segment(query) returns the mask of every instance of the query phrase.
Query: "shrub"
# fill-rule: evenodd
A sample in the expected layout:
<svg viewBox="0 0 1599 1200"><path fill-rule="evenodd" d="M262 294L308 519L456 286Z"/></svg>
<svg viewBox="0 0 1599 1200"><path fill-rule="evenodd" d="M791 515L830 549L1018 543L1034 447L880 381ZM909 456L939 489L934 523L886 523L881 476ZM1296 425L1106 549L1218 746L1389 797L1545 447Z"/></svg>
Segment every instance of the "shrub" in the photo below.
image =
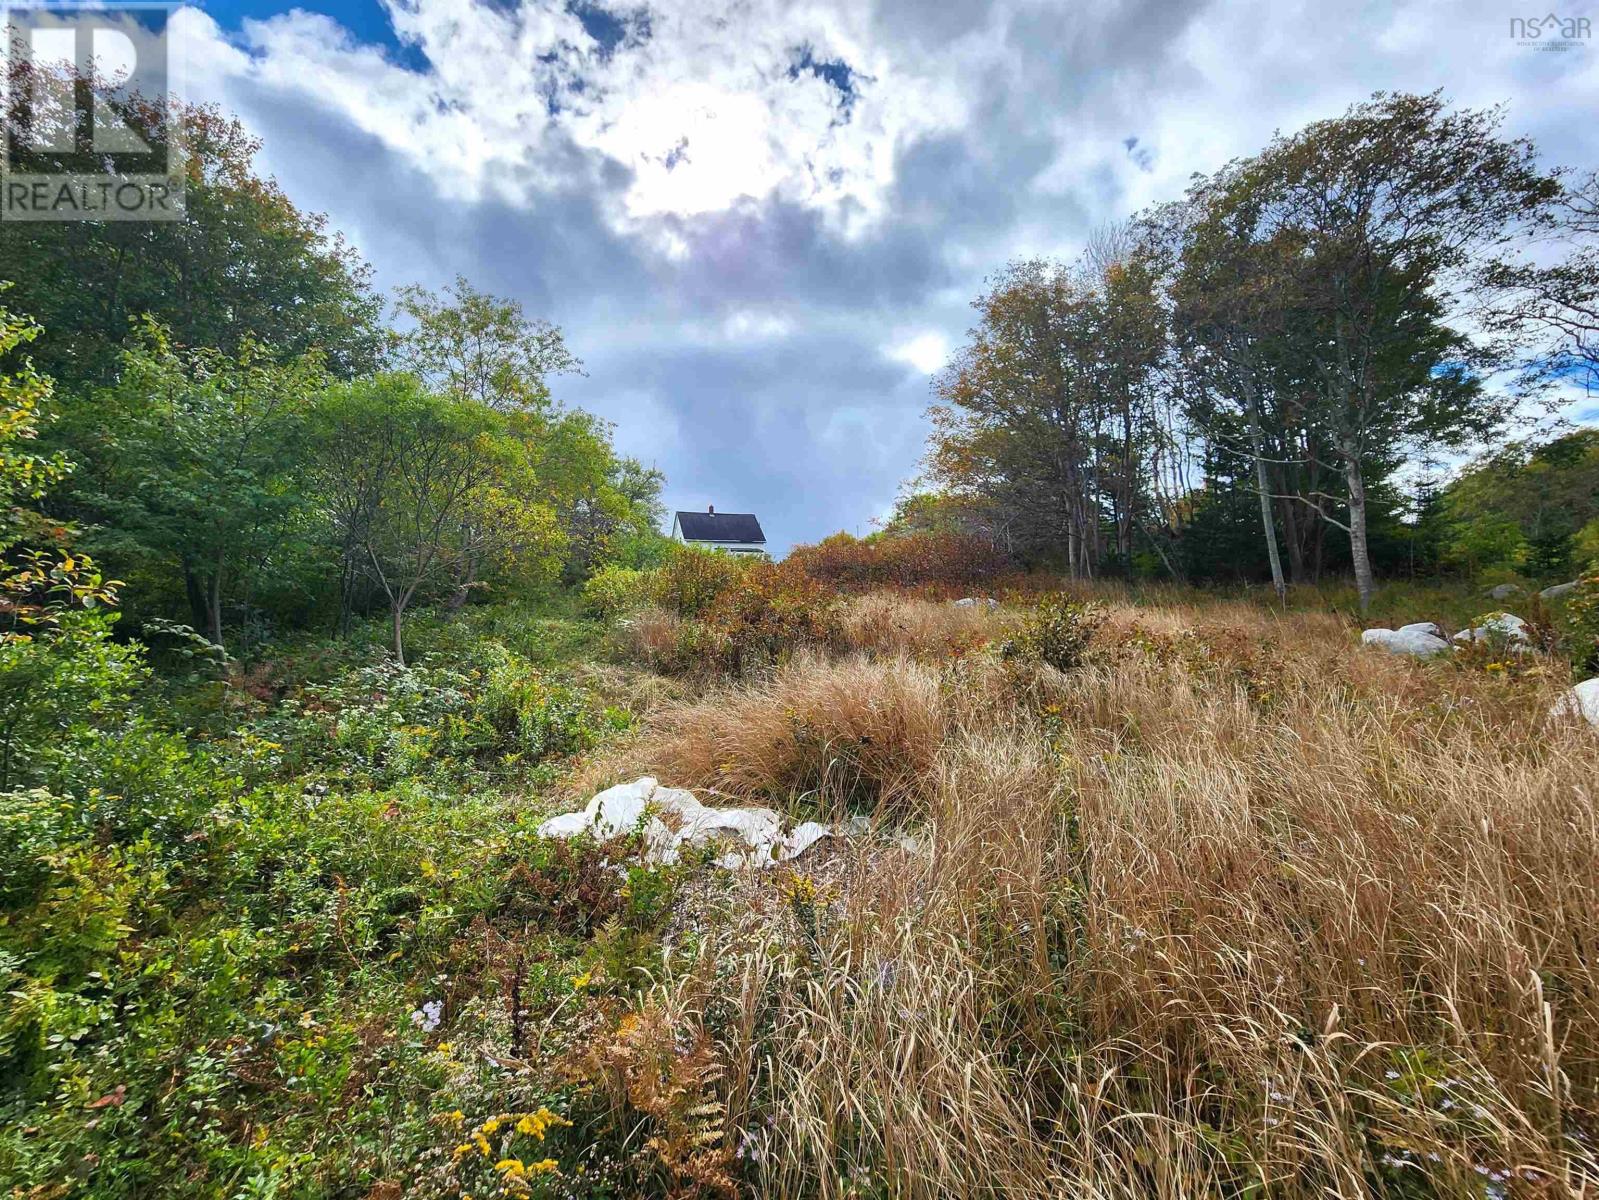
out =
<svg viewBox="0 0 1599 1200"><path fill-rule="evenodd" d="M710 605L703 622L714 637L728 669L738 672L775 661L800 647L829 645L838 639L841 627L833 595L793 564L760 562L749 565L731 587L724 589Z"/></svg>
<svg viewBox="0 0 1599 1200"><path fill-rule="evenodd" d="M1599 572L1584 577L1577 588L1567 598L1565 613L1570 643L1570 655L1573 668L1584 675L1599 671Z"/></svg>
<svg viewBox="0 0 1599 1200"><path fill-rule="evenodd" d="M909 588L928 586L963 587L990 580L1008 567L1008 559L992 542L972 535L948 532L918 532L899 534L879 534L862 540L841 532L815 545L796 547L787 560L814 579L843 590L860 590L885 586Z"/></svg>
<svg viewBox="0 0 1599 1200"><path fill-rule="evenodd" d="M582 590L583 607L588 614L603 619L611 619L641 606L647 601L653 573L612 564L601 568L588 579Z"/></svg>
<svg viewBox="0 0 1599 1200"><path fill-rule="evenodd" d="M1019 630L1001 645L1003 657L1043 663L1061 671L1070 671L1081 664L1096 632L1103 622L1103 610L1094 603L1078 603L1061 596L1045 598L1027 617Z"/></svg>
<svg viewBox="0 0 1599 1200"><path fill-rule="evenodd" d="M675 552L663 566L651 574L647 586L650 601L683 617L698 617L724 592L735 584L744 570L753 564L752 560L744 559L719 551L708 551L692 547L683 547Z"/></svg>

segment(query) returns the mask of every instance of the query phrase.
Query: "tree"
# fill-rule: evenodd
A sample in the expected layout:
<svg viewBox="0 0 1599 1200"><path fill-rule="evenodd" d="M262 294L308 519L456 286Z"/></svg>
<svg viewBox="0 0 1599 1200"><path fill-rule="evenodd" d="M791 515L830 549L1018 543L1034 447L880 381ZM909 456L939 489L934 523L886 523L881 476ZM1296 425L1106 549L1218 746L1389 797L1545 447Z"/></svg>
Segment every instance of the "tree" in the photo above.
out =
<svg viewBox="0 0 1599 1200"><path fill-rule="evenodd" d="M35 446L46 415L45 408L52 394L52 382L35 370L31 361L23 360L15 373L0 375L0 555L40 525L43 518L21 504L42 498L48 488L66 475L70 467L63 453L39 453ZM0 307L0 362L18 354L42 333L38 325Z"/></svg>
<svg viewBox="0 0 1599 1200"><path fill-rule="evenodd" d="M549 579L558 568L564 539L554 512L539 501L528 440L513 427L519 415L499 413L473 402L431 394L411 375L391 374L349 384L335 390L317 413L318 477L334 542L344 555L348 575L362 574L379 590L389 611L395 659L404 665L404 620L413 603L421 598L457 592L461 580L492 564L537 579Z"/></svg>
<svg viewBox="0 0 1599 1200"><path fill-rule="evenodd" d="M136 321L148 315L168 329L175 344L236 353L247 340L291 359L319 349L331 373L346 377L374 368L381 350L381 303L369 286L370 269L340 237L328 233L325 218L299 211L274 181L257 176L252 162L260 143L214 107L184 105L178 115L186 156L185 219L178 221L0 223L0 277L12 281L11 301L46 328L34 349L38 364L66 393L109 382L119 368L118 352ZM148 133L163 121L154 104L137 104L127 112L136 129Z"/></svg>
<svg viewBox="0 0 1599 1200"><path fill-rule="evenodd" d="M1395 456L1401 446L1423 441L1458 444L1495 428L1506 408L1484 396L1474 370L1490 365L1485 348L1446 323L1463 310L1464 289L1482 263L1504 245L1518 224L1538 215L1559 193L1554 179L1537 170L1531 143L1498 137L1499 110L1446 112L1439 96L1378 95L1335 119L1317 123L1290 137L1280 136L1242 168L1220 202L1227 211L1248 215L1247 237L1267 245L1281 238L1301 247L1292 284L1308 337L1299 338L1316 383L1315 403L1344 478L1352 561L1363 610L1375 590L1367 532L1367 489L1371 467Z"/></svg>
<svg viewBox="0 0 1599 1200"><path fill-rule="evenodd" d="M1274 589L1281 601L1287 593L1274 515L1274 494L1264 411L1275 400L1292 300L1292 258L1299 250L1291 236L1263 242L1252 236L1252 213L1228 206L1226 182L1201 181L1191 189L1188 204L1168 207L1180 239L1179 265L1171 285L1174 332L1189 363L1205 387L1196 390L1188 415L1212 438L1223 432L1222 406L1239 414L1247 434L1249 456L1253 464L1260 519Z"/></svg>
<svg viewBox="0 0 1599 1200"><path fill-rule="evenodd" d="M112 693L131 684L137 672L136 655L111 641L104 607L115 602L117 582L104 579L88 556L74 552L67 543L70 531L50 523L22 503L37 500L69 474L72 466L60 455L39 454L34 447L52 395L52 383L24 360L12 373L0 374L0 554L8 554L0 563L0 793L32 779L42 750ZM17 354L42 333L38 326L0 307L0 358ZM55 544L50 550L27 544L36 540Z"/></svg>
<svg viewBox="0 0 1599 1200"><path fill-rule="evenodd" d="M974 304L981 319L936 385L944 403L933 407L927 470L929 480L1024 560L1055 559L1077 578L1093 578L1110 559L1122 571L1130 570L1135 533L1157 548L1145 521L1168 437L1159 406L1159 374L1165 354L1165 322L1154 290L1155 273L1140 255L1132 253L1100 266L1086 260L1076 268L1040 261L1013 263Z"/></svg>
<svg viewBox="0 0 1599 1200"><path fill-rule="evenodd" d="M415 284L399 290L395 314L411 325L397 337L394 354L397 365L415 374L436 392L470 400L496 410L546 411L552 401L547 381L551 375L581 371L581 362L568 350L560 328L546 321L527 317L518 301L500 299L477 290L462 276L441 296Z"/></svg>
<svg viewBox="0 0 1599 1200"><path fill-rule="evenodd" d="M1540 444L1513 442L1481 458L1444 489L1441 503L1446 526L1445 555L1450 562L1474 572L1489 568L1523 569L1543 579L1563 580L1584 561L1579 539L1585 526L1599 517L1599 430L1581 429Z"/></svg>
<svg viewBox="0 0 1599 1200"><path fill-rule="evenodd" d="M1485 265L1479 280L1485 292L1481 312L1492 328L1532 347L1532 356L1525 364L1529 379L1566 380L1583 384L1590 393L1599 387L1599 171L1593 171L1566 188L1558 202L1541 213L1530 229L1529 248L1541 251L1552 245L1565 256L1553 263L1529 262L1523 257L1492 260Z"/></svg>
<svg viewBox="0 0 1599 1200"><path fill-rule="evenodd" d="M180 579L195 624L218 646L225 645L225 612L232 597L248 603L253 583L279 554L307 499L298 479L305 416L327 381L321 357L315 353L287 360L247 338L233 355L215 349L182 350L161 325L148 321L137 343L120 355L121 373L115 382L64 404L60 433L83 463L66 490L68 509L98 524L87 540L115 562L148 562Z"/></svg>

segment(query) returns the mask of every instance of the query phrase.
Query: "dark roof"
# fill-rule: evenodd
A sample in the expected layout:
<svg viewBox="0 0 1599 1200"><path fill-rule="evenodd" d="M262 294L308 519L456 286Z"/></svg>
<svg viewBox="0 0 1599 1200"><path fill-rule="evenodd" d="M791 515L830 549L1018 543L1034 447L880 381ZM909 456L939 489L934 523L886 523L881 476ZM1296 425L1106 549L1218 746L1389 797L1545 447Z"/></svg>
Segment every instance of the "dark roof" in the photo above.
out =
<svg viewBox="0 0 1599 1200"><path fill-rule="evenodd" d="M764 543L766 539L757 518L752 514L717 513L678 511L675 517L685 539L691 540L739 543Z"/></svg>

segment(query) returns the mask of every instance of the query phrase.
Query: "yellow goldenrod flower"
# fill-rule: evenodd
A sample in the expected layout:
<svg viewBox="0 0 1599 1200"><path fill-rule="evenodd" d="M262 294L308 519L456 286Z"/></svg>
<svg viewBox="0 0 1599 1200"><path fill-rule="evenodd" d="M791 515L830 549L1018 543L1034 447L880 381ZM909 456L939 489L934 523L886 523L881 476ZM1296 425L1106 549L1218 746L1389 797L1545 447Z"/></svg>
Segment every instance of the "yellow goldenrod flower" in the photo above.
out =
<svg viewBox="0 0 1599 1200"><path fill-rule="evenodd" d="M532 1173L546 1174L559 1172L557 1159L547 1158L529 1165L527 1170Z"/></svg>
<svg viewBox="0 0 1599 1200"><path fill-rule="evenodd" d="M491 1148L485 1137L482 1133L474 1133L472 1140L483 1157L490 1157L492 1153Z"/></svg>
<svg viewBox="0 0 1599 1200"><path fill-rule="evenodd" d="M522 1161L518 1159L504 1159L495 1164L495 1170L519 1176L523 1175L526 1169Z"/></svg>
<svg viewBox="0 0 1599 1200"><path fill-rule="evenodd" d="M580 990L587 987L590 983L592 978L592 969L579 974L571 976L570 981L574 990Z"/></svg>
<svg viewBox="0 0 1599 1200"><path fill-rule="evenodd" d="M494 1133L499 1129L501 1122L501 1117L495 1116L483 1122L480 1128L482 1133L486 1135L490 1135Z"/></svg>
<svg viewBox="0 0 1599 1200"><path fill-rule="evenodd" d="M537 1112L524 1114L516 1125L517 1132L543 1140L547 1131L555 1126L570 1126L571 1122L553 1112L546 1107L541 1107Z"/></svg>

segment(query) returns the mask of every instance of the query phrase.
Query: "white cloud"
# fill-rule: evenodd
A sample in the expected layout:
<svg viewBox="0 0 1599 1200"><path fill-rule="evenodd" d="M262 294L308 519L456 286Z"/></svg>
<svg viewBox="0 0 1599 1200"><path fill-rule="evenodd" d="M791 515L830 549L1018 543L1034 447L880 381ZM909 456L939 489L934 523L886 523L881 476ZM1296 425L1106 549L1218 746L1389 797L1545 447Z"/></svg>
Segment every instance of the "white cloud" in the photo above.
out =
<svg viewBox="0 0 1599 1200"><path fill-rule="evenodd" d="M601 156L632 176L615 205L619 224L665 215L690 216L724 209L741 200L775 197L821 210L843 231L882 217L897 146L934 130L960 128L966 115L954 80L870 42L862 10L844 3L832 9L761 0L717 6L691 0L652 4L641 31L607 54L574 15L551 0L534 0L510 7L479 0L398 0L390 8L397 36L424 56L431 67L424 75L395 62L375 47L358 45L329 17L300 10L244 23L240 47L230 46L211 19L192 9L186 14L196 59L210 63L201 87L226 93L242 84L292 96L342 118L431 174L445 196L529 204L569 163L561 152L568 147Z"/></svg>
<svg viewBox="0 0 1599 1200"><path fill-rule="evenodd" d="M885 356L891 360L905 364L924 375L934 374L946 364L950 355L949 341L940 333L935 331L926 331L887 346L884 351Z"/></svg>

